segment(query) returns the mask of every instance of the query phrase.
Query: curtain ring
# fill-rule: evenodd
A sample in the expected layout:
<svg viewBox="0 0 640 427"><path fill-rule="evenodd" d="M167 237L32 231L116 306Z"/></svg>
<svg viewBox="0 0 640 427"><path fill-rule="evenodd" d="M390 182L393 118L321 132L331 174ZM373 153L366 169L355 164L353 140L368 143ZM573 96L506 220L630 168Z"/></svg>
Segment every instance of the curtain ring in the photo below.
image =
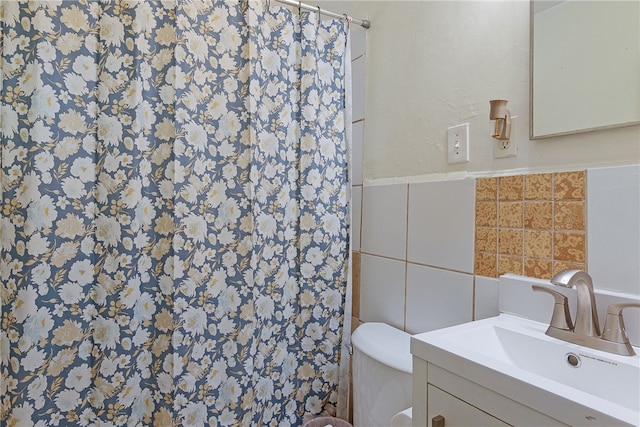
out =
<svg viewBox="0 0 640 427"><path fill-rule="evenodd" d="M348 15L346 13L342 15L344 15L344 19L347 23L347 30L351 29L350 28L350 23L352 22L353 18L352 18Z"/></svg>
<svg viewBox="0 0 640 427"><path fill-rule="evenodd" d="M320 26L321 22L321 7L319 6L317 6L318 15L317 19L317 23L318 27Z"/></svg>

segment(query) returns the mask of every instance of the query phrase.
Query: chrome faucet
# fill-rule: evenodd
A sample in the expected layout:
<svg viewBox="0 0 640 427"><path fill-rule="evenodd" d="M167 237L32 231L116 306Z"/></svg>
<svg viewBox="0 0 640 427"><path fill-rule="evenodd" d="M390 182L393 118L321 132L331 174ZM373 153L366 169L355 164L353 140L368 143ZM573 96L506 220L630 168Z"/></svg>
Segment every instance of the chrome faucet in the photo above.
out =
<svg viewBox="0 0 640 427"><path fill-rule="evenodd" d="M608 306L606 320L603 332L601 336L592 279L588 273L580 270L564 270L554 276L551 280L552 284L569 288L575 287L577 292L577 306L575 326L572 324L567 297L559 292L545 286L533 285L532 290L547 293L553 296L555 301L552 317L546 335L565 341L616 354L631 356L636 354L630 343L626 333L622 315L624 309L630 307L640 307L638 303L613 304Z"/></svg>
<svg viewBox="0 0 640 427"><path fill-rule="evenodd" d="M574 332L581 335L591 336L595 337L600 336L600 329L592 280L589 274L580 270L563 270L551 279L552 284L569 288L575 287L577 294L577 308Z"/></svg>

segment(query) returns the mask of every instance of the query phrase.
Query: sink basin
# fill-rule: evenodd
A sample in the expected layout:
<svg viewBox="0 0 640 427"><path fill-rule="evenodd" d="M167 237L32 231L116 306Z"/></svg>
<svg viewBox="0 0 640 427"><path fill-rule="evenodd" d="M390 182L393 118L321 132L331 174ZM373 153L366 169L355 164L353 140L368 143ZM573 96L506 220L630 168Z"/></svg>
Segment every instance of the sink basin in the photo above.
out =
<svg viewBox="0 0 640 427"><path fill-rule="evenodd" d="M569 425L589 425L593 426L614 425L640 425L640 357L615 355L569 343L546 336L545 332L548 325L506 314L495 317L416 335L412 340L412 353L417 356L477 383Z"/></svg>

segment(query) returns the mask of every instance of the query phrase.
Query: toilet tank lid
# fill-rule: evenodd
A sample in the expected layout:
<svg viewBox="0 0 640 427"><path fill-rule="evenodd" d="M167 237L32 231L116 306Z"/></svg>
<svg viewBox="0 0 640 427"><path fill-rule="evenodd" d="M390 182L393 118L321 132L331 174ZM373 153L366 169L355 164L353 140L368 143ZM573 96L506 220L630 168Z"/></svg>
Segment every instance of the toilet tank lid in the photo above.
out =
<svg viewBox="0 0 640 427"><path fill-rule="evenodd" d="M412 374L412 356L410 350L410 339L411 335L384 323L374 322L368 322L359 326L352 335L351 340L354 347L368 356L383 364L404 372Z"/></svg>

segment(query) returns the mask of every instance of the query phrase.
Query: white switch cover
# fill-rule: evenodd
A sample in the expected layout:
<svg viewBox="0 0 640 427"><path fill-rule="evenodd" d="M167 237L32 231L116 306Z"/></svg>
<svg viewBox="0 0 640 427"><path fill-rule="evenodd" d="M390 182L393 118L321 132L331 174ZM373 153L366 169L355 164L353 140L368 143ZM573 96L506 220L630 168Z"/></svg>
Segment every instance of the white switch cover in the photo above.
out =
<svg viewBox="0 0 640 427"><path fill-rule="evenodd" d="M448 163L451 164L467 162L469 161L469 123L466 123L448 128Z"/></svg>

